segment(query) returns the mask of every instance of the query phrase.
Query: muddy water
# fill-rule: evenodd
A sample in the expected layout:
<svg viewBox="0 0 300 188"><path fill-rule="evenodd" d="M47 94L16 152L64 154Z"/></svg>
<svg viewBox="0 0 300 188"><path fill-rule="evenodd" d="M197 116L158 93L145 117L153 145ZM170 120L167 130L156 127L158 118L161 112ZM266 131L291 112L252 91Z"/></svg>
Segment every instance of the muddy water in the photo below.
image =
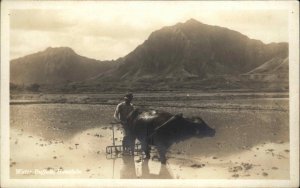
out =
<svg viewBox="0 0 300 188"><path fill-rule="evenodd" d="M167 165L161 165L156 159L156 154L152 154L153 160L146 161L138 157L122 157L114 160L106 158L105 147L112 144L112 132L110 124L115 107L110 105L68 104L43 104L11 105L10 112L11 133L10 137L11 151L11 176L15 178L152 178L238 178L287 179L289 175L289 146L288 101L280 99L254 103L258 108L250 108L246 105L241 105L237 108L229 110L222 108L193 108L155 107L174 113L180 112L187 116L201 116L209 126L216 128L216 137L199 139L193 138L173 145L167 155L169 159ZM20 169L38 170L34 173L26 174L20 174ZM121 130L116 127L117 144L122 137ZM227 107L233 104L215 101L215 104ZM265 108L267 103L272 108ZM253 104L246 101L244 104ZM238 99L238 103L243 103Z"/></svg>

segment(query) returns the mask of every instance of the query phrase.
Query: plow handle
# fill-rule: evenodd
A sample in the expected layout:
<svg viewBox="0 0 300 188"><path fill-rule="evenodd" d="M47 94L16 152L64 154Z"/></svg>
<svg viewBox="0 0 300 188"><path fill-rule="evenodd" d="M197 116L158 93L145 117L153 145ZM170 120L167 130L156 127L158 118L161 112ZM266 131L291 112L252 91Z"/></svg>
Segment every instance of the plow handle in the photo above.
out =
<svg viewBox="0 0 300 188"><path fill-rule="evenodd" d="M114 124L118 124L116 123L111 123L112 127L113 139L113 146L115 146L115 142L114 131Z"/></svg>
<svg viewBox="0 0 300 188"><path fill-rule="evenodd" d="M114 131L114 125L116 124L120 124L120 122L111 122L110 124L112 125L113 139L113 146L115 146L115 142Z"/></svg>

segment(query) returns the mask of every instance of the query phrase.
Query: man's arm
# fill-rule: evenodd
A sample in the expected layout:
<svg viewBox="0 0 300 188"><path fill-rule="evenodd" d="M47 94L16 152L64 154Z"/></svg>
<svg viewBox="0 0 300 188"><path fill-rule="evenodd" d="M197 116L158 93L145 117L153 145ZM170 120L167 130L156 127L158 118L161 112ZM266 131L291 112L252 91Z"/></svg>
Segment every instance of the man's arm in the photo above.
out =
<svg viewBox="0 0 300 188"><path fill-rule="evenodd" d="M117 105L114 115L114 119L118 122L120 122L119 115L120 111L119 113L119 106L121 105Z"/></svg>

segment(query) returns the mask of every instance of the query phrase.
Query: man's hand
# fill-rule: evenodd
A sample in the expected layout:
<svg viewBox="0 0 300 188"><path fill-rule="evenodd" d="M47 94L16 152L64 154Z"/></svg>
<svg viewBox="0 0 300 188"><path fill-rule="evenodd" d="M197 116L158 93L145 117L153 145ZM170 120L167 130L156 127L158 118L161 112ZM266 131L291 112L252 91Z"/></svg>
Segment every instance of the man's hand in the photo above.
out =
<svg viewBox="0 0 300 188"><path fill-rule="evenodd" d="M120 124L125 125L126 123L126 121L116 120L110 123L113 124Z"/></svg>
<svg viewBox="0 0 300 188"><path fill-rule="evenodd" d="M120 120L116 120L116 119L111 123L116 124L118 124L122 122Z"/></svg>
<svg viewBox="0 0 300 188"><path fill-rule="evenodd" d="M114 118L112 122L111 120L111 124L120 124L122 122L118 119Z"/></svg>

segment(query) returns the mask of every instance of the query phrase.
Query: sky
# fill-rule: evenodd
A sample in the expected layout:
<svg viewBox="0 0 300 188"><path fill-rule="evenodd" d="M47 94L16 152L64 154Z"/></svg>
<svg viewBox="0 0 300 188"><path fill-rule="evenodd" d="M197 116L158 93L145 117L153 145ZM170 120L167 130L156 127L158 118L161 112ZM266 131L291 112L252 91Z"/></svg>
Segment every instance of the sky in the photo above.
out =
<svg viewBox="0 0 300 188"><path fill-rule="evenodd" d="M87 3L74 6L43 7L24 9L11 9L9 14L10 28L10 59L13 59L44 50L48 47L71 47L74 51L80 55L100 60L110 60L125 56L145 41L152 32L166 26L170 26L180 22L184 22L191 18L193 18L205 24L226 27L230 29L235 30L251 38L260 40L265 43L278 42L288 42L288 15L287 11L276 9L268 9L267 7L260 9L245 9L225 7L205 6L201 3L197 2L178 2L174 1L164 2L147 2L99 2L91 4Z"/></svg>

